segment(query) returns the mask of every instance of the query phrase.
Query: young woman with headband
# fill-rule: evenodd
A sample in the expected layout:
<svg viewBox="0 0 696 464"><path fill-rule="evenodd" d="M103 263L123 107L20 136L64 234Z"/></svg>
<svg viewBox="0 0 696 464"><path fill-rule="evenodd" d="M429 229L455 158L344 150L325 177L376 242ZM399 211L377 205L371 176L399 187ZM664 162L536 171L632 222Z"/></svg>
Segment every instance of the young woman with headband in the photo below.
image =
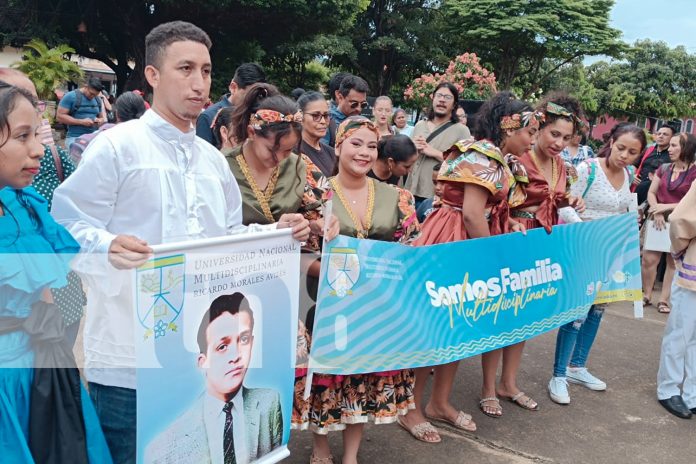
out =
<svg viewBox="0 0 696 464"><path fill-rule="evenodd" d="M572 165L564 163L561 154L583 125L581 118L581 109L577 100L564 94L555 94L546 98L537 106L537 110L542 116L542 122L538 131L534 147L519 158L528 175L527 181L522 184L525 197L522 203L511 207L511 228L520 225L527 230L542 227L550 234L553 225L558 224L559 216L558 212L561 207L572 206L581 214L584 210L584 202L582 198L570 196L570 186L576 179L576 172ZM517 387L517 375L521 361L525 342L521 342L504 348L502 376L496 390L497 397L507 399L524 409L532 411L538 410L538 403Z"/></svg>
<svg viewBox="0 0 696 464"><path fill-rule="evenodd" d="M297 103L280 94L276 88L269 84L254 84L246 90L244 101L234 109L232 123L238 146L228 152L226 156L231 170L240 188L243 201L243 224L269 224L277 222L290 226L296 239L309 242L313 248L317 248L319 235L323 233L323 219L321 215L321 199L326 183L325 178L308 158L296 155L294 151L300 139L301 124L296 121Z"/></svg>
<svg viewBox="0 0 696 464"><path fill-rule="evenodd" d="M539 123L533 110L527 103L517 100L508 92L501 92L485 103L477 115L475 133L477 141L464 140L457 143L444 154L444 161L437 177L442 191L440 206L428 216L423 226L422 235L416 240L415 245L429 245L497 235L509 232L509 201L519 201L516 177L524 177L523 169L510 168L507 155L518 156L528 150ZM447 423L459 429L472 432L476 430L476 425L470 415L458 410L449 402L458 366L458 361L433 367L433 389L428 405L423 404L425 387L432 368L421 368L416 370L416 408L399 422L418 440L435 443L440 441L439 434L425 418ZM486 359L493 359L493 382L499 356L484 358L484 381L482 411L492 415L498 410L494 385L488 390Z"/></svg>
<svg viewBox="0 0 696 464"><path fill-rule="evenodd" d="M365 423L372 419L378 424L392 423L413 407L413 393L414 379L412 369L378 373L340 376L326 375L315 375L309 399L303 400L305 379L296 380L292 426L296 429L309 429L314 432L314 448L310 464L333 464L327 434L332 431L343 430L343 464L355 464ZM366 239L407 243L416 235L419 229L413 197L408 191L369 178L368 174L376 159L379 134L376 127L369 119L359 116L346 118L339 126L336 133L336 150L338 157L338 174L329 180L333 195L333 210L339 221L341 234Z"/></svg>

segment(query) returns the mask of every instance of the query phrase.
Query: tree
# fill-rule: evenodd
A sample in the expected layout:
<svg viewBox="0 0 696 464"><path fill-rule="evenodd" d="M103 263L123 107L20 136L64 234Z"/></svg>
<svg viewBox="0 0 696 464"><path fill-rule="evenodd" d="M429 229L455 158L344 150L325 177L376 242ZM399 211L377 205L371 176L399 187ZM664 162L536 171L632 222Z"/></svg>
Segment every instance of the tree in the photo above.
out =
<svg viewBox="0 0 696 464"><path fill-rule="evenodd" d="M629 108L635 113L662 118L670 118L696 115L696 55L688 53L682 45L671 50L665 42L653 42L649 40L642 40L636 42L627 54L626 61L615 65L618 78L625 83L630 83L631 91L635 97L635 103Z"/></svg>
<svg viewBox="0 0 696 464"><path fill-rule="evenodd" d="M144 88L144 42L146 34L158 24L178 19L184 19L200 26L209 34L214 44L211 51L216 86L226 88L234 68L242 62L262 59L271 64L293 54L295 50L278 48L283 45L301 43L327 33L341 33L351 26L357 15L363 11L369 0L215 0L120 0L114 3L95 0L10 0L9 15L16 21L0 20L0 41L20 46L30 38L41 37L51 44L58 40L67 42L80 55L102 61L114 71L118 80L118 90ZM301 63L305 66L315 58L314 54L291 63ZM307 18L312 20L309 28Z"/></svg>
<svg viewBox="0 0 696 464"><path fill-rule="evenodd" d="M13 64L13 66L26 75L32 80L36 87L39 98L43 100L49 100L52 96L54 90L61 84L78 79L84 74L77 64L69 60L66 56L76 51L65 44L50 48L41 40L33 40L25 45L25 50L22 57L22 61Z"/></svg>
<svg viewBox="0 0 696 464"><path fill-rule="evenodd" d="M664 42L638 41L626 52L624 60L613 62L601 61L586 67L579 60L563 67L549 82L549 88L563 90L576 96L581 102L592 125L600 118L605 115L621 118L626 117L635 118L664 119L688 117L696 115L696 55L690 54L681 46L670 49Z"/></svg>
<svg viewBox="0 0 696 464"><path fill-rule="evenodd" d="M595 124L605 115L623 117L636 99L632 94L629 85L620 81L609 64L602 61L586 67L579 59L563 67L548 81L549 89L564 91L578 98L590 124L590 134Z"/></svg>
<svg viewBox="0 0 696 464"><path fill-rule="evenodd" d="M618 56L625 48L625 44L619 40L622 32L609 26L609 12L614 4L613 0L444 0L443 9L447 16L447 23L457 49L469 49L481 56L483 61L492 64L501 88L508 89L517 83L522 84L524 97L530 95L563 66L587 55L601 55ZM543 68L544 62L553 64L548 70Z"/></svg>
<svg viewBox="0 0 696 464"><path fill-rule="evenodd" d="M400 92L391 92L392 87L396 87L400 90L409 83L412 77L424 73L438 71L437 63L447 63L447 56L442 48L447 38L442 35L439 26L442 18L439 0L372 0L346 35L352 47L340 49L338 53L332 50L327 52L332 63L344 69L350 70L364 78L368 82L372 95L384 95L393 94L397 101L401 98Z"/></svg>

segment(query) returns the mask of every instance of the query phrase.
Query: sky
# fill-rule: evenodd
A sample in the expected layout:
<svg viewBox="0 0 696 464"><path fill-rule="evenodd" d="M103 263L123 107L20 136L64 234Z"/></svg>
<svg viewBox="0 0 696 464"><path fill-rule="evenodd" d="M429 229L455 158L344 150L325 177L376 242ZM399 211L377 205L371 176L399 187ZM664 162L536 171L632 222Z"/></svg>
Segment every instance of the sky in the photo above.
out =
<svg viewBox="0 0 696 464"><path fill-rule="evenodd" d="M696 0L617 0L610 14L610 22L611 26L623 32L623 40L631 45L638 39L643 39L647 38L654 41L663 40L672 48L683 44L689 53L696 54ZM591 57L587 59L591 62L597 61L601 57Z"/></svg>

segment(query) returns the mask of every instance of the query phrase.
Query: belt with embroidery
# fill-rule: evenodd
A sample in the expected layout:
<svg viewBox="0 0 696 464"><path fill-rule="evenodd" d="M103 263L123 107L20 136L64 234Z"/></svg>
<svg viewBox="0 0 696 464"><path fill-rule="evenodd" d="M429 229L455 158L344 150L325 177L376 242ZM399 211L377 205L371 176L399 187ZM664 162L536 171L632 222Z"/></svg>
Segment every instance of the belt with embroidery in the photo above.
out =
<svg viewBox="0 0 696 464"><path fill-rule="evenodd" d="M536 214L532 212L526 211L516 210L512 210L510 214L513 217L531 219L536 219Z"/></svg>

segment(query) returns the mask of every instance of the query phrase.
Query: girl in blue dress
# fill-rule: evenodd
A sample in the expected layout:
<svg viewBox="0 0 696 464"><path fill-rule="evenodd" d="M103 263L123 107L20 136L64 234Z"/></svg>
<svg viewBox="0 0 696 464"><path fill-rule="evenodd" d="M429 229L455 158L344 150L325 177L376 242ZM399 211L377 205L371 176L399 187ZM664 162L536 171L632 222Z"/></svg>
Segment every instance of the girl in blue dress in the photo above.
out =
<svg viewBox="0 0 696 464"><path fill-rule="evenodd" d="M36 135L40 122L34 98L22 89L0 82L0 461L15 464L50 463L112 463L94 408L80 382L79 374L63 341L64 325L57 307L53 305L49 289L65 287L70 260L79 250L79 246L65 229L55 223L48 213L46 201L30 185L38 172L44 151Z"/></svg>

